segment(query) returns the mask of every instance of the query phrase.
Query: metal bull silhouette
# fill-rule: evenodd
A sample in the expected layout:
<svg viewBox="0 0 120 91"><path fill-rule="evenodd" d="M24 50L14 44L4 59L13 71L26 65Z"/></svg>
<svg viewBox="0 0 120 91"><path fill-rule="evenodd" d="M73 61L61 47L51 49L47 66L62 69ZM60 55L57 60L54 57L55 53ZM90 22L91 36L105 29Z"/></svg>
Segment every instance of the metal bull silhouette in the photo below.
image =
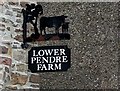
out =
<svg viewBox="0 0 120 91"><path fill-rule="evenodd" d="M62 16L45 17L41 17L39 21L40 21L40 27L38 30L37 24L38 20L38 16L39 14L42 15L43 13L43 9L41 5L37 5L33 4L29 5L30 4L26 4L26 9L22 9L23 17L23 27L22 25L23 29L23 42L22 46L21 44L22 48L26 48L28 47L27 42L38 41L52 40L69 39L70 39L70 35L68 34L68 30L69 22L66 22L65 19L66 18L69 16L60 15ZM31 23L33 25L35 32L29 37L27 37L27 23ZM50 28L54 27L55 29L55 34L47 34L46 27ZM59 33L59 28L62 27L62 33ZM44 36L42 33L44 30ZM40 34L38 33L40 32ZM40 31L39 30L40 28Z"/></svg>
<svg viewBox="0 0 120 91"><path fill-rule="evenodd" d="M61 16L47 17L41 17L40 22L40 31L42 36L42 32L44 29L44 34L46 34L45 28L48 27L49 28L54 27L55 29L56 34L60 33L59 32L59 28L63 25L64 27L65 23L65 18L67 18L67 16L61 15Z"/></svg>

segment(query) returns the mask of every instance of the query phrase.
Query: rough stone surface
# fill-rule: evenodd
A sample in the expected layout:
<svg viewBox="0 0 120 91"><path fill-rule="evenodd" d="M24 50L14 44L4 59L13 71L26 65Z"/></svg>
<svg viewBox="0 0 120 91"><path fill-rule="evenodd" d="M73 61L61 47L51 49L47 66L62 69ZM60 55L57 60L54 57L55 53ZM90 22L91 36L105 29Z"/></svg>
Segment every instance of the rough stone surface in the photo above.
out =
<svg viewBox="0 0 120 91"><path fill-rule="evenodd" d="M8 48L4 47L5 46L0 46L0 54L7 54L8 52Z"/></svg>
<svg viewBox="0 0 120 91"><path fill-rule="evenodd" d="M17 23L21 23L22 22L21 19L17 19L16 21Z"/></svg>
<svg viewBox="0 0 120 91"><path fill-rule="evenodd" d="M26 53L26 52L19 50L14 50L13 53L13 58L18 61L22 60L20 61L24 60L25 61L26 57L25 59L26 55L22 55Z"/></svg>
<svg viewBox="0 0 120 91"><path fill-rule="evenodd" d="M21 13L17 13L16 17L21 17L22 16Z"/></svg>
<svg viewBox="0 0 120 91"><path fill-rule="evenodd" d="M11 76L11 82L13 85L17 85L17 84L21 85L25 85L28 79L28 76L23 75L16 73L12 73Z"/></svg>
<svg viewBox="0 0 120 91"><path fill-rule="evenodd" d="M2 64L6 65L11 66L12 60L9 58L4 57L0 57L0 64Z"/></svg>
<svg viewBox="0 0 120 91"><path fill-rule="evenodd" d="M40 76L38 75L34 75L32 74L29 79L30 82L35 83L39 83L40 79Z"/></svg>
<svg viewBox="0 0 120 91"><path fill-rule="evenodd" d="M3 79L3 73L0 73L0 79Z"/></svg>
<svg viewBox="0 0 120 91"><path fill-rule="evenodd" d="M7 67L5 67L5 70L8 74L9 72L9 68Z"/></svg>
<svg viewBox="0 0 120 91"><path fill-rule="evenodd" d="M39 84L35 85L34 83L33 85L30 86L34 88L39 88L40 87Z"/></svg>
<svg viewBox="0 0 120 91"><path fill-rule="evenodd" d="M28 71L28 69L27 65L23 64L18 64L17 66L16 64L17 70L18 71L24 72Z"/></svg>
<svg viewBox="0 0 120 91"><path fill-rule="evenodd" d="M17 90L17 87L15 86L9 86L5 87L5 90L9 91L12 90Z"/></svg>
<svg viewBox="0 0 120 91"><path fill-rule="evenodd" d="M11 76L7 75L4 80L5 82L6 83L10 81L10 77Z"/></svg>
<svg viewBox="0 0 120 91"><path fill-rule="evenodd" d="M15 36L14 40L15 39L21 42L23 41L22 35L19 35Z"/></svg>
<svg viewBox="0 0 120 91"><path fill-rule="evenodd" d="M24 30L19 29L15 29L15 32L22 32Z"/></svg>

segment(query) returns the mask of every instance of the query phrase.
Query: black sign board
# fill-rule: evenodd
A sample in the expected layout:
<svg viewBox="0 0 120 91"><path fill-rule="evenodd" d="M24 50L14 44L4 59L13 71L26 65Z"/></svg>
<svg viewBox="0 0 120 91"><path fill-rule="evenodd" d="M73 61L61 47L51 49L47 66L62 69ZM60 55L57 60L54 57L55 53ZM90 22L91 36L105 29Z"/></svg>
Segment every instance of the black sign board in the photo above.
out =
<svg viewBox="0 0 120 91"><path fill-rule="evenodd" d="M66 46L44 46L40 47L35 47L31 48L31 49L28 53L28 69L32 70L30 71L34 73L35 72L50 72L63 71L67 71L68 69L69 67L70 69L70 49Z"/></svg>

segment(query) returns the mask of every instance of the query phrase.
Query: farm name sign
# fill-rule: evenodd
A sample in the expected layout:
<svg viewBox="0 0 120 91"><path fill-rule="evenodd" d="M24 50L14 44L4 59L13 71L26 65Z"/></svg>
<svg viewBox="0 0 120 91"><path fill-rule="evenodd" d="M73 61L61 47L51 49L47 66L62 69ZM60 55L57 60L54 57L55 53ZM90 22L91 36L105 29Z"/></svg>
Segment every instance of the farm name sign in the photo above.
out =
<svg viewBox="0 0 120 91"><path fill-rule="evenodd" d="M40 47L33 47L28 53L28 67L31 71L32 72L47 72L62 71L67 71L70 66L70 49L66 46L44 46Z"/></svg>

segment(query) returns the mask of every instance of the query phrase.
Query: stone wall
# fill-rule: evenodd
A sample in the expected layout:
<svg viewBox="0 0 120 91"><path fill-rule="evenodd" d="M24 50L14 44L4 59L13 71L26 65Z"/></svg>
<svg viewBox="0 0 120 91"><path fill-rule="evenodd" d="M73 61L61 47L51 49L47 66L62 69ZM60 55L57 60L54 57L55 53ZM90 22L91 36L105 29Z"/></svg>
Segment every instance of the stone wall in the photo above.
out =
<svg viewBox="0 0 120 91"><path fill-rule="evenodd" d="M22 23L22 16L20 12L20 7L22 6L15 6L14 10L13 8L12 10L18 13L14 13L16 17L15 18L15 24L14 24L10 26L9 25L11 33L11 38L16 40L18 44L17 46L10 45L9 50L13 46L12 51L8 53L12 56L12 64L10 60L2 63L1 63L0 67L4 70L1 73L0 78L2 81L0 85L2 89L3 88L9 91L9 90L14 89L14 90L19 89L118 89L118 34L118 4L116 3L72 3L66 2L68 3L39 3L43 6L44 12L44 16L66 15L68 16L68 20L70 23L69 27L69 31L71 38L70 40L46 41L32 42L27 50L24 50L20 48L20 44L22 40L22 31L21 27ZM31 47L36 46L45 46L52 45L67 45L71 50L71 65L70 69L66 72L48 72L44 73L34 74L29 71L27 67L27 54ZM8 48L4 47L2 48L1 46L2 54L7 53ZM29 33L33 32L32 27L30 31L29 29ZM22 4L24 7L23 3ZM4 86L2 85L5 84Z"/></svg>
<svg viewBox="0 0 120 91"><path fill-rule="evenodd" d="M1 24L1 29L0 29L2 32L1 37L2 35L2 41L0 47L0 55L1 53L0 61L1 73L0 78L1 82L0 86L1 86L0 88L4 90L9 90L26 89L39 89L39 84L38 82L39 74L34 74L30 72L29 72L28 68L27 59L27 54L28 50L24 50L21 48L22 34L22 15L21 11L23 7L22 7L16 3L11 3L3 5L2 4L2 9L6 9L4 10L8 12L2 12L3 16L3 17L1 16L2 21ZM12 14L12 18L10 18L11 16ZM24 3L21 4L24 5ZM8 7L8 9L5 8ZM9 33L10 30L10 35ZM5 58L4 56L5 54Z"/></svg>

